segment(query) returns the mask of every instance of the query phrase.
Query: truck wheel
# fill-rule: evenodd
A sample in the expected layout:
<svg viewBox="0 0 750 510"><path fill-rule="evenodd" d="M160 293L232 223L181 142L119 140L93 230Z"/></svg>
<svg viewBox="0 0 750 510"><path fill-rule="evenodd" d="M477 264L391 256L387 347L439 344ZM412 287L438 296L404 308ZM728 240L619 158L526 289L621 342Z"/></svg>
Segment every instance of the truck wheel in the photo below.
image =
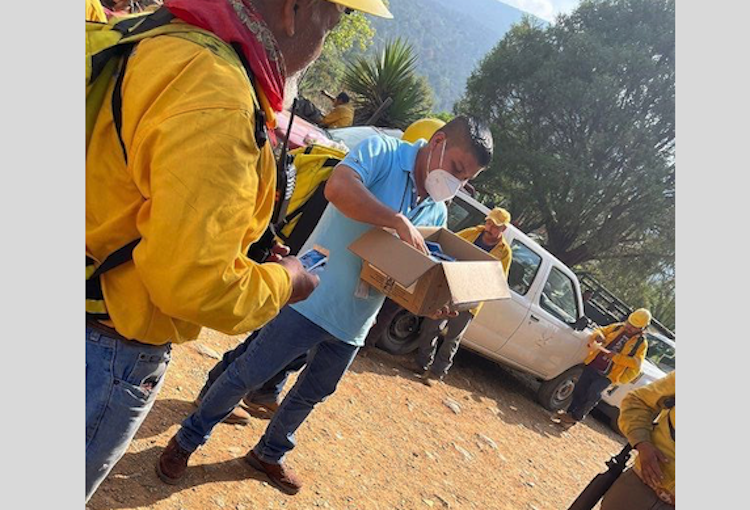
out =
<svg viewBox="0 0 750 510"><path fill-rule="evenodd" d="M573 390L578 379L583 371L583 367L579 365L569 369L553 379L542 383L537 393L537 401L545 408L551 411L555 411L566 408L572 399Z"/></svg>
<svg viewBox="0 0 750 510"><path fill-rule="evenodd" d="M418 339L422 321L421 318L405 310L400 310L394 317L384 330L377 342L377 346L382 349L391 354L399 355L409 353L415 350L418 346Z"/></svg>

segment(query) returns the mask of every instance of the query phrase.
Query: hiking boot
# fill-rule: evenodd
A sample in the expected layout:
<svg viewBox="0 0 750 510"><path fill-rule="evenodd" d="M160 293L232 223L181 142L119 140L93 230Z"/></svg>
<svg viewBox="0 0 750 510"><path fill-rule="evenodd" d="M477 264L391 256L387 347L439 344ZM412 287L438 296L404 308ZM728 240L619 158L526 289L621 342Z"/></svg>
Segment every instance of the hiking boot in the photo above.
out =
<svg viewBox="0 0 750 510"><path fill-rule="evenodd" d="M433 387L443 382L443 376L439 376L429 371L426 371L422 378L422 382L429 387Z"/></svg>
<svg viewBox="0 0 750 510"><path fill-rule="evenodd" d="M565 413L560 416L560 421L565 424L569 424L572 425L578 423L578 419L577 421L571 414Z"/></svg>
<svg viewBox="0 0 750 510"><path fill-rule="evenodd" d="M559 413L551 418L554 423L564 427L568 428L574 425L579 422L573 417L569 414L565 412Z"/></svg>
<svg viewBox="0 0 750 510"><path fill-rule="evenodd" d="M252 449L245 457L246 462L255 469L266 474L272 484L287 494L293 495L298 493L302 487L302 481L284 464L279 464L267 463L259 459Z"/></svg>
<svg viewBox="0 0 750 510"><path fill-rule="evenodd" d="M160 457L156 465L156 471L159 478L164 482L171 485L176 485L184 475L187 468L189 458L192 453L187 451L180 447L176 440L176 436L173 436Z"/></svg>
<svg viewBox="0 0 750 510"><path fill-rule="evenodd" d="M223 423L230 424L242 425L244 426L249 424L252 418L250 414L241 407L237 405L232 411L223 421ZM200 396L194 400L194 404L196 407L200 407L202 400Z"/></svg>
<svg viewBox="0 0 750 510"><path fill-rule="evenodd" d="M274 415L280 406L280 404L276 402L270 403L260 403L254 402L247 397L243 397L242 404L249 415L261 419L270 420Z"/></svg>

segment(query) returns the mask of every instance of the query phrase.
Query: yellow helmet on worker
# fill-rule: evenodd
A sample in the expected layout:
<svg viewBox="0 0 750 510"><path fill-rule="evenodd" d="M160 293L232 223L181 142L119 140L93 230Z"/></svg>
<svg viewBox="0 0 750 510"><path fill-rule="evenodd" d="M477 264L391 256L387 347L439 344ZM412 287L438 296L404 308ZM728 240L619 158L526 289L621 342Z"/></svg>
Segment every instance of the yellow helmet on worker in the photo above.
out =
<svg viewBox="0 0 750 510"><path fill-rule="evenodd" d="M652 318L650 311L644 308L640 308L631 313L628 318L627 322L634 327L639 329L643 329L650 325Z"/></svg>
<svg viewBox="0 0 750 510"><path fill-rule="evenodd" d="M402 140L406 141L410 143L415 143L417 140L422 139L429 141L434 134L436 132L446 124L444 121L434 118L426 118L415 121L407 127L402 136Z"/></svg>
<svg viewBox="0 0 750 510"><path fill-rule="evenodd" d="M487 215L485 219L487 221L492 221L497 227L506 226L511 223L511 216L509 212L505 209L500 207L496 207L490 211Z"/></svg>
<svg viewBox="0 0 750 510"><path fill-rule="evenodd" d="M382 0L329 0L330 2L338 4L342 6L380 17L390 19L394 18Z"/></svg>

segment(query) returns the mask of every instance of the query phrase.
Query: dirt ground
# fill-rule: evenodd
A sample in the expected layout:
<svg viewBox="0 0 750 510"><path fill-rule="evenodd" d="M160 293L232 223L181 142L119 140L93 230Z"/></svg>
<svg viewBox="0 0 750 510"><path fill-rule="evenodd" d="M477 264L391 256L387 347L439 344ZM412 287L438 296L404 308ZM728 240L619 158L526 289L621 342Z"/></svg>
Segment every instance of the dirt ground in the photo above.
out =
<svg viewBox="0 0 750 510"><path fill-rule="evenodd" d="M592 416L582 424L564 433L549 421L549 414L533 400L535 385L472 353L462 350L444 384L429 388L401 365L405 360L372 348L360 353L334 395L316 409L297 434L298 446L287 459L307 484L297 496L286 496L268 483L265 477L245 464L242 458L261 436L267 422L256 418L249 426L218 425L209 442L192 456L186 478L180 486L169 486L158 480L153 466L181 420L193 410L192 402L216 360L212 357L234 346L240 339L205 330L198 342L176 347L166 381L157 401L127 452L88 504L89 510L150 508L167 510L224 508L233 510L272 509L451 509L564 510L590 479L603 469L603 462L619 450L625 441Z"/></svg>

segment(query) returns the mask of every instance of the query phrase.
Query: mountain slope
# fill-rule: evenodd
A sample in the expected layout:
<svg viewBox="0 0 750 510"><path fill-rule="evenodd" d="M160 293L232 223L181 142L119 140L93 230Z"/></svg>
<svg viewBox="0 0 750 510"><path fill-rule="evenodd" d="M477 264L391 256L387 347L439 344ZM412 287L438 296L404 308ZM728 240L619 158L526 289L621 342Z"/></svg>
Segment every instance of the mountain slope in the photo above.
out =
<svg viewBox="0 0 750 510"><path fill-rule="evenodd" d="M394 20L373 19L373 25L376 30L375 43L370 51L378 51L386 41L400 36L410 41L419 55L418 72L426 76L435 94L435 111L449 111L463 93L467 78L486 53L492 49L512 25L528 14L496 0L390 0L390 8L394 15Z"/></svg>

